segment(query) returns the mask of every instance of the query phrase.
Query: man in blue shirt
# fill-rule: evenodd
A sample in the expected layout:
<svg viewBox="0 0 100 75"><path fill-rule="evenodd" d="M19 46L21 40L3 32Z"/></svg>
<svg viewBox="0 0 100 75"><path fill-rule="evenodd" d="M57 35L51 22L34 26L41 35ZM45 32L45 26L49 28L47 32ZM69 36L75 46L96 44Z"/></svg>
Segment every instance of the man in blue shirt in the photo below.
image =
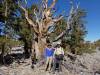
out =
<svg viewBox="0 0 100 75"><path fill-rule="evenodd" d="M48 44L46 49L45 47L45 56L46 60L45 71L49 70L50 71L51 70L51 66L53 58L54 49L53 49L51 44Z"/></svg>

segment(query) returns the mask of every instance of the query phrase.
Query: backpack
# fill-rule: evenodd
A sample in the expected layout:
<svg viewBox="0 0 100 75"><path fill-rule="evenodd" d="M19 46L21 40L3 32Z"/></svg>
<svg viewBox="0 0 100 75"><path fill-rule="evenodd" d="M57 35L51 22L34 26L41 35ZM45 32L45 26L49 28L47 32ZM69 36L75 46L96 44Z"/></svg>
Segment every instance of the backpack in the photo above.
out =
<svg viewBox="0 0 100 75"><path fill-rule="evenodd" d="M58 54L60 55L55 55L55 58L58 60L63 60L64 56L63 54Z"/></svg>

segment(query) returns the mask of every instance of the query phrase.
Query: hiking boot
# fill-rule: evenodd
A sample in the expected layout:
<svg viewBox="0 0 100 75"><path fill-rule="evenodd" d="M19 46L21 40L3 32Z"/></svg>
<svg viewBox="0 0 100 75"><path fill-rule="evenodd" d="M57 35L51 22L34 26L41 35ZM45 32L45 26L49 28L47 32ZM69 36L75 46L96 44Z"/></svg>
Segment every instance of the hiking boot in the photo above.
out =
<svg viewBox="0 0 100 75"><path fill-rule="evenodd" d="M45 71L48 71L46 68Z"/></svg>
<svg viewBox="0 0 100 75"><path fill-rule="evenodd" d="M55 72L52 72L52 74L55 74Z"/></svg>

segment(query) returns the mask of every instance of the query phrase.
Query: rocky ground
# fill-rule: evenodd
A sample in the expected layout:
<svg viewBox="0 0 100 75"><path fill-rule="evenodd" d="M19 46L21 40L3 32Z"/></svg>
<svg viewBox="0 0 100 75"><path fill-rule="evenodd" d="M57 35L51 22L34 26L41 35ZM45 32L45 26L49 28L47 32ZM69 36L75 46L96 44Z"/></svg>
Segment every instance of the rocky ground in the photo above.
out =
<svg viewBox="0 0 100 75"><path fill-rule="evenodd" d="M44 69L44 65L37 68L37 67L34 69L31 68L31 64L28 62L26 62L26 63L18 65L17 63L14 63L10 66L9 67L3 66L0 68L0 75L66 75L64 74L69 75L68 73L68 69L67 71L63 66L62 69L63 67L63 71L58 73L57 71L55 74L51 73L50 74L47 70L47 73ZM29 61L28 59L27 61Z"/></svg>
<svg viewBox="0 0 100 75"><path fill-rule="evenodd" d="M67 57L65 57L66 61L63 62L62 67L62 72L57 73L59 72L57 72L54 74L47 72L44 71L44 65L38 66L36 64L34 71L31 67L31 65L30 61L31 63L30 59L25 60L25 62L20 64L18 64L15 62L8 67L6 66L1 66L0 69L0 75L100 75L100 51L97 50L96 53L90 54L84 54L80 56L76 56L76 60L73 62Z"/></svg>

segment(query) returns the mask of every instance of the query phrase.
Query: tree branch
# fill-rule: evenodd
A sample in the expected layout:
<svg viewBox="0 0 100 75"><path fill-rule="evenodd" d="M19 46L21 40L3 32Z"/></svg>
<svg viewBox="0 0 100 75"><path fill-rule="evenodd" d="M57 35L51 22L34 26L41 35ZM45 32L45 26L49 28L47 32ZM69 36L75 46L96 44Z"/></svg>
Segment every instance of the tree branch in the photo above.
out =
<svg viewBox="0 0 100 75"><path fill-rule="evenodd" d="M44 32L47 32L49 27L54 25L55 22L57 22L63 18L63 16L59 16L61 17L55 19L51 19L51 21L47 23L47 25L45 27Z"/></svg>
<svg viewBox="0 0 100 75"><path fill-rule="evenodd" d="M58 17L60 18L54 19L53 18L53 22L57 22L63 18L63 16Z"/></svg>
<svg viewBox="0 0 100 75"><path fill-rule="evenodd" d="M37 29L37 27L34 23L29 17L28 14L28 10L27 10L22 6L18 3L19 7L25 12L25 17L29 24L33 27L35 32L38 33L39 33Z"/></svg>
<svg viewBox="0 0 100 75"><path fill-rule="evenodd" d="M39 24L39 19L37 13L36 14L36 9L34 9L34 14L36 17L36 21L38 24L39 26L40 22Z"/></svg>
<svg viewBox="0 0 100 75"><path fill-rule="evenodd" d="M57 0L53 0L53 2L49 8L50 8L50 11L55 5Z"/></svg>
<svg viewBox="0 0 100 75"><path fill-rule="evenodd" d="M46 2L47 4L48 0L46 0Z"/></svg>
<svg viewBox="0 0 100 75"><path fill-rule="evenodd" d="M25 13L25 17L31 26L32 24L33 28L35 25L31 19L29 19L28 12L24 7L20 6L20 7Z"/></svg>
<svg viewBox="0 0 100 75"><path fill-rule="evenodd" d="M54 22L52 21L50 21L45 27L44 32L47 32L49 27L52 26L53 26Z"/></svg>
<svg viewBox="0 0 100 75"><path fill-rule="evenodd" d="M44 8L48 9L47 8L48 0L45 0L44 3Z"/></svg>
<svg viewBox="0 0 100 75"><path fill-rule="evenodd" d="M40 35L43 30L42 22L38 20L40 19L39 18L37 14L36 9L34 9L34 13L36 17L36 23L37 23L39 28L38 28Z"/></svg>
<svg viewBox="0 0 100 75"><path fill-rule="evenodd" d="M58 40L66 34L66 32L69 33L69 32L71 29L70 30L71 26L72 25L70 25L72 21L72 16L74 13L74 7L73 0L71 0L70 5L71 3L71 7L72 6L68 17L67 22L66 30L65 30L56 37L55 40Z"/></svg>

